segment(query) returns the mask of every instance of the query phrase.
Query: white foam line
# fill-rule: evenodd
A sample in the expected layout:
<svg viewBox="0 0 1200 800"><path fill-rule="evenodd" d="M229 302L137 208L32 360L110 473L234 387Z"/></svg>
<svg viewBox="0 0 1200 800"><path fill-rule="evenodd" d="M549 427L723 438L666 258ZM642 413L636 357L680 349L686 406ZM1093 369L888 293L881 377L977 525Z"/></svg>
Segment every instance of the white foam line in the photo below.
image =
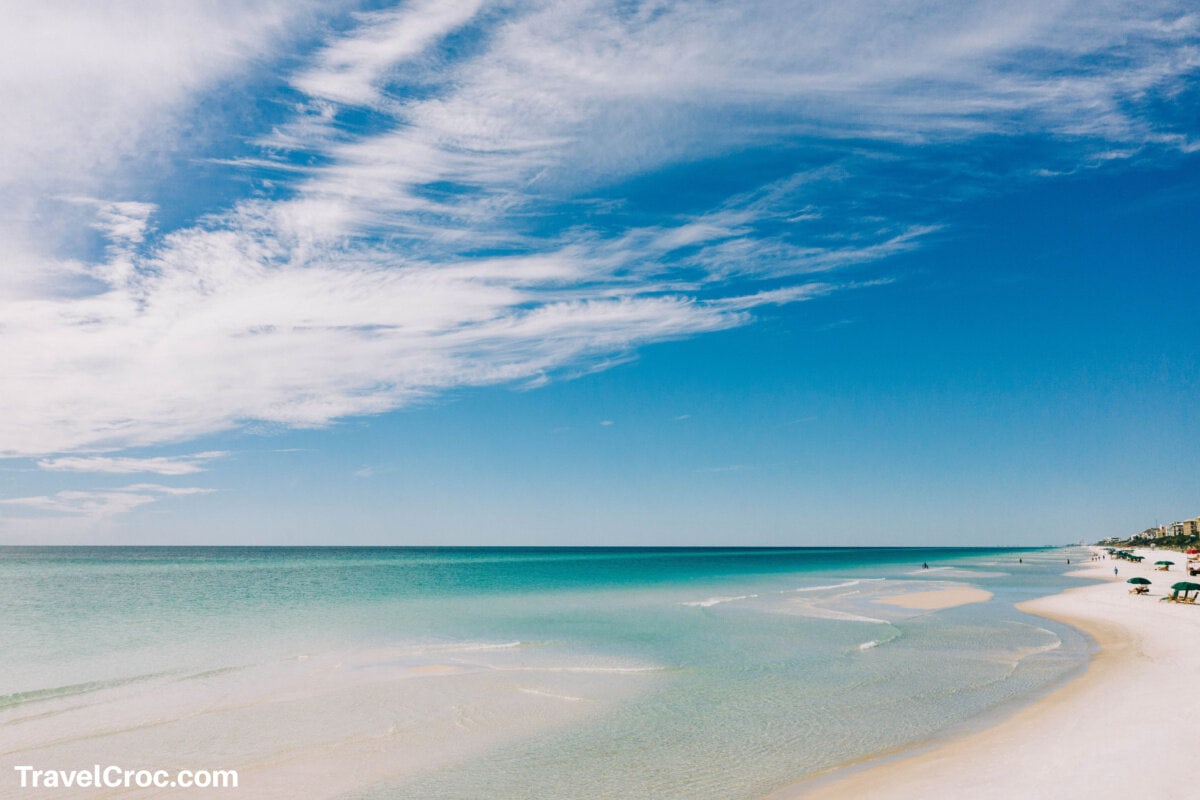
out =
<svg viewBox="0 0 1200 800"><path fill-rule="evenodd" d="M950 566L948 567L922 568L905 573L912 576L925 575L932 573L945 573L954 577L973 578L984 578L1005 577L1011 574L1006 572L988 571L977 570L972 568L956 567Z"/></svg>
<svg viewBox="0 0 1200 800"><path fill-rule="evenodd" d="M499 672L552 672L575 673L613 673L617 674L653 672L662 671L663 667L556 667L552 666L544 667L532 667L528 666L514 667L506 667L501 666L491 668Z"/></svg>
<svg viewBox="0 0 1200 800"><path fill-rule="evenodd" d="M799 588L792 590L795 592L809 592L829 590L843 588L858 585L863 581L860 580L851 580L842 583Z"/></svg>
<svg viewBox="0 0 1200 800"><path fill-rule="evenodd" d="M719 604L758 597L757 593L750 595L725 597L721 596L712 597L699 601L681 602L683 606L707 608Z"/></svg>
<svg viewBox="0 0 1200 800"><path fill-rule="evenodd" d="M412 652L427 653L456 652L475 652L517 648L523 646L521 640L501 643L467 643L423 646L412 648Z"/></svg>
<svg viewBox="0 0 1200 800"><path fill-rule="evenodd" d="M890 624L888 620L881 619L858 615L847 612L838 611L831 609L805 605L802 611L798 612L801 616L807 616L811 618L871 623L876 624Z"/></svg>
<svg viewBox="0 0 1200 800"><path fill-rule="evenodd" d="M587 699L582 697L560 694L542 690L530 688L520 688L519 690L523 693L562 700L570 702L581 702Z"/></svg>

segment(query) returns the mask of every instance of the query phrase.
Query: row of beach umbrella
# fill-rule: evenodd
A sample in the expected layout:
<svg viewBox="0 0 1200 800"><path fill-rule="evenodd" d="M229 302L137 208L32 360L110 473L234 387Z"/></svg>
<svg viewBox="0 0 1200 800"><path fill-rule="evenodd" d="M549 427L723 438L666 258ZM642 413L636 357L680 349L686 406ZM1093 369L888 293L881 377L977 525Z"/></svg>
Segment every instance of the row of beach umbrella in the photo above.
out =
<svg viewBox="0 0 1200 800"><path fill-rule="evenodd" d="M1192 591L1196 591L1200 597L1200 584L1186 581L1181 581L1172 585L1173 593L1170 598L1174 600L1179 600L1179 593L1183 592L1185 602ZM1150 580L1143 577L1137 576L1128 579L1127 583L1137 586L1148 586L1152 584Z"/></svg>

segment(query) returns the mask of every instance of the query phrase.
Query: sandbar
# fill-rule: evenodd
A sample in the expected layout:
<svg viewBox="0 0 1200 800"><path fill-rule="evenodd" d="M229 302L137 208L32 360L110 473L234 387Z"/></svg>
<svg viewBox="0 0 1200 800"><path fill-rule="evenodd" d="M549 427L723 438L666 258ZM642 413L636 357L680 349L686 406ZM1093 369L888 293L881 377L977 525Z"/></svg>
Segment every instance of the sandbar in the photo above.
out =
<svg viewBox="0 0 1200 800"><path fill-rule="evenodd" d="M938 610L972 603L985 602L993 597L992 593L981 589L969 587L958 587L898 595L878 599L873 602L921 610Z"/></svg>

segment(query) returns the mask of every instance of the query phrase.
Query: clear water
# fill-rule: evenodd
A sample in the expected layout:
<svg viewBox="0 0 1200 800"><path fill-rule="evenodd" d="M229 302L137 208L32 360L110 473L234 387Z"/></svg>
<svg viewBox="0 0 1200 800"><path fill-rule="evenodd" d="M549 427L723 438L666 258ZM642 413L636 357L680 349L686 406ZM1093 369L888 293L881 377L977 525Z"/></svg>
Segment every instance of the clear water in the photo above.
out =
<svg viewBox="0 0 1200 800"><path fill-rule="evenodd" d="M1089 643L1072 629L1018 612L1012 604L1081 583L1065 577L1066 559L1087 559L1083 550L825 549L766 550L583 549L0 548L0 754L40 766L70 768L108 762L148 768L239 768L245 796L349 797L376 800L396 798L757 798L806 775L940 733L1028 699L1078 672L1086 661ZM913 611L875 601L890 595L964 585L993 592L991 601L936 611Z"/></svg>

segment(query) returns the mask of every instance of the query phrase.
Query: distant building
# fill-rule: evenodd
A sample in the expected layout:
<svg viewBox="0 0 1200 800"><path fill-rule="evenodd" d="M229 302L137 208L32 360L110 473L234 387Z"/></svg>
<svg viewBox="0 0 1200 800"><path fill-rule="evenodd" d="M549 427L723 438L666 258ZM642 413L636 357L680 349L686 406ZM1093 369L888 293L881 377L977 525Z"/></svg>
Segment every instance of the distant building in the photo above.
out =
<svg viewBox="0 0 1200 800"><path fill-rule="evenodd" d="M1200 536L1200 517L1194 518L1148 528L1129 537L1130 541L1152 542L1165 537ZM1112 540L1117 541L1116 536Z"/></svg>
<svg viewBox="0 0 1200 800"><path fill-rule="evenodd" d="M1200 518L1186 520L1173 522L1169 524L1146 530L1146 538L1159 538L1167 536L1175 537L1190 536L1194 536L1200 534ZM1152 531L1155 535L1150 535Z"/></svg>

